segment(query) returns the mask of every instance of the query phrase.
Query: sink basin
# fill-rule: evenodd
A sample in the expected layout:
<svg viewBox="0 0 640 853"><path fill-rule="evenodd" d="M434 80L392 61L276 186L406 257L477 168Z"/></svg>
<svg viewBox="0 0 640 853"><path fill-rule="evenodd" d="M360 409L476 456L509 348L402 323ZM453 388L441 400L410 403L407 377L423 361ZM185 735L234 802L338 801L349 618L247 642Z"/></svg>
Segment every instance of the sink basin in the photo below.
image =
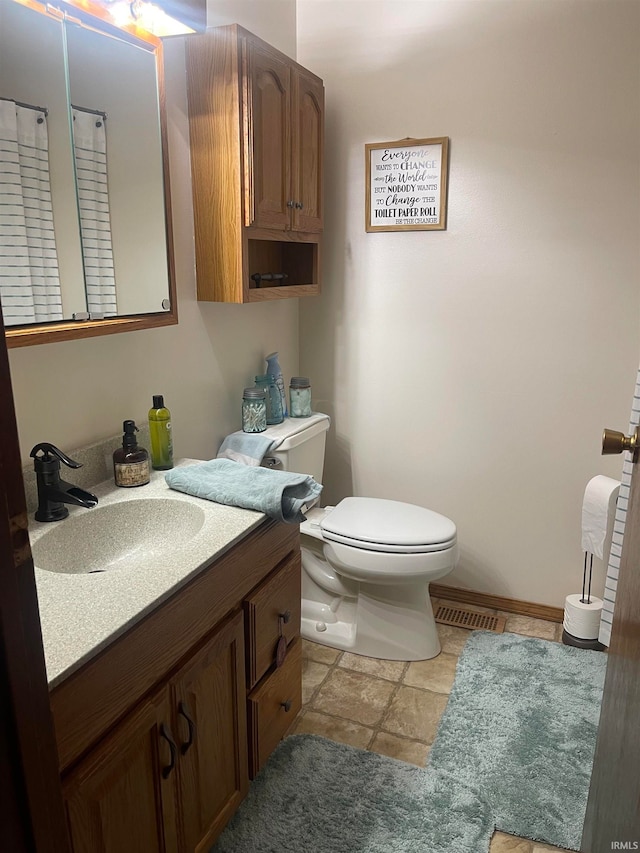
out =
<svg viewBox="0 0 640 853"><path fill-rule="evenodd" d="M55 524L33 543L32 550L35 566L40 569L64 574L83 574L121 569L137 570L155 565L170 558L171 554L190 541L203 527L206 515L200 507L186 500L164 499L132 499L80 512Z"/></svg>

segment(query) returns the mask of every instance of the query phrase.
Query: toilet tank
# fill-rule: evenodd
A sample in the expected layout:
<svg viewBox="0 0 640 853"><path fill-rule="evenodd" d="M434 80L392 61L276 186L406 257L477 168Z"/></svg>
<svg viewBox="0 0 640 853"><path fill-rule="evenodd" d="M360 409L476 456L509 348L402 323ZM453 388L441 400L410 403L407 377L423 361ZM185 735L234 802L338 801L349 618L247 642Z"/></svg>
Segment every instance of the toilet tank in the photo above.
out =
<svg viewBox="0 0 640 853"><path fill-rule="evenodd" d="M318 483L322 483L325 451L326 434L330 424L329 416L315 412L308 418L285 418L283 423L268 428L261 435L271 437L280 443L268 452L262 464L266 467L277 467L287 471L311 475ZM270 460L276 460L276 465Z"/></svg>

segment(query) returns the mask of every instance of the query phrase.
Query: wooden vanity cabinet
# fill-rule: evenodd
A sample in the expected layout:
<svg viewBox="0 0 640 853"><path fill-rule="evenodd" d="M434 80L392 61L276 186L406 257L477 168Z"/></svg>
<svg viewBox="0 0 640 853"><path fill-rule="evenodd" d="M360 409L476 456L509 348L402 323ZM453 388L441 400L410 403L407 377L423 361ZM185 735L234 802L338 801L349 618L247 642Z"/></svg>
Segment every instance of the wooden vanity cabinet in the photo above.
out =
<svg viewBox="0 0 640 853"><path fill-rule="evenodd" d="M183 851L208 850L248 791L244 668L245 668L242 613L238 613L225 627L216 632L212 639L184 666L171 682L178 759L176 763L180 825Z"/></svg>
<svg viewBox="0 0 640 853"><path fill-rule="evenodd" d="M111 735L105 738L64 782L63 788L70 838L74 853L94 853L99 850L143 851L173 853L179 849L178 844L174 778L163 778L162 770L172 761L167 738L172 737L166 722L170 717L169 696L163 692L147 700Z"/></svg>
<svg viewBox="0 0 640 853"><path fill-rule="evenodd" d="M292 722L301 705L300 564L298 529L268 521L200 574L194 580L52 692L52 707L60 757L69 831L74 853L156 853L191 853L208 851L246 794L250 777L260 768ZM253 714L251 727L247 727L247 709L267 693L270 697L258 731ZM282 666L275 666L276 646L281 633L289 646ZM155 670L143 650L157 663Z"/></svg>
<svg viewBox="0 0 640 853"><path fill-rule="evenodd" d="M297 559L289 559L244 601L247 654L247 706L249 741L249 775L253 780L277 744L284 735L301 708L302 657L299 636L301 612L301 575ZM277 650L281 637L286 646L286 654L278 667Z"/></svg>
<svg viewBox="0 0 640 853"><path fill-rule="evenodd" d="M74 852L91 853L98 851L150 851L207 850L244 797L248 788L244 672L243 615L238 614L196 653L163 690L135 710L65 781L64 791Z"/></svg>
<svg viewBox="0 0 640 853"><path fill-rule="evenodd" d="M318 294L320 283L320 239L322 230L323 178L324 90L322 80L241 27L234 25L217 28L186 40L187 70L198 299L212 301L253 302L268 299ZM258 275L286 276L277 280L261 279Z"/></svg>

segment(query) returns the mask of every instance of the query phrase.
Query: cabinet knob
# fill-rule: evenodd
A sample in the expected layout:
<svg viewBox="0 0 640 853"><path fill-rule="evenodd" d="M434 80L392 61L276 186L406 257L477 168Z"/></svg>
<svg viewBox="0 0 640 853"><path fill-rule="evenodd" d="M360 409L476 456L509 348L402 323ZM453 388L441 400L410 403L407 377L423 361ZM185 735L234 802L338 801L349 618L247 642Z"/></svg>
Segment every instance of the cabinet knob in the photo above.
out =
<svg viewBox="0 0 640 853"><path fill-rule="evenodd" d="M282 708L284 709L285 713L289 712L292 706L292 701L288 699L289 700L283 701L285 702L280 703Z"/></svg>
<svg viewBox="0 0 640 853"><path fill-rule="evenodd" d="M304 206L302 202L295 202L295 208L300 210L303 209L303 205Z"/></svg>
<svg viewBox="0 0 640 853"><path fill-rule="evenodd" d="M287 208L293 208L295 205L294 201L290 200L288 200L286 204L287 204Z"/></svg>
<svg viewBox="0 0 640 853"><path fill-rule="evenodd" d="M283 624L287 624L290 622L291 618L291 610L287 610L283 613L279 614L279 618L282 622Z"/></svg>

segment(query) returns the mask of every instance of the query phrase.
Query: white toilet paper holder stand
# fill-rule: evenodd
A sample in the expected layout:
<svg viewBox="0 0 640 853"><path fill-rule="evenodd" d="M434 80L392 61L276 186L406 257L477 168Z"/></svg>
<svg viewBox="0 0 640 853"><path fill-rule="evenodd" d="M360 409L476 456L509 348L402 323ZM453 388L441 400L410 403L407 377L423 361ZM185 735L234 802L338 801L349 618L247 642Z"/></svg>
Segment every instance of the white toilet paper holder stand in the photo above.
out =
<svg viewBox="0 0 640 853"><path fill-rule="evenodd" d="M585 551L584 558L582 593L580 600L581 604L592 604L591 589L593 565L593 553ZM586 639L572 635L563 626L562 641L563 644L589 650L603 651L606 647L600 643L598 639ZM589 564L588 581L587 578L587 564ZM566 610L565 608L565 625L566 623Z"/></svg>
<svg viewBox="0 0 640 853"><path fill-rule="evenodd" d="M584 558L582 593L581 602L589 604L591 603L591 589L593 565L593 553L585 551ZM585 587L587 587L587 560L590 557L587 595L585 599Z"/></svg>

